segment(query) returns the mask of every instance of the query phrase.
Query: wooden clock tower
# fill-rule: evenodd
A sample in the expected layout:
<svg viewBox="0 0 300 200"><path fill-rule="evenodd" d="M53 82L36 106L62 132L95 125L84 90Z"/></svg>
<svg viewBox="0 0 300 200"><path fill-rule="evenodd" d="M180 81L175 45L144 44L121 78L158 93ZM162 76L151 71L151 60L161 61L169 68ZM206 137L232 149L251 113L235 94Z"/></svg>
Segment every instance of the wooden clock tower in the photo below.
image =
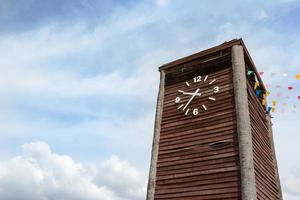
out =
<svg viewBox="0 0 300 200"><path fill-rule="evenodd" d="M152 153L147 194L147 200L264 200L281 200L282 197L273 140L270 116L266 108L266 101L265 96L266 90L242 39L236 39L164 65L159 68L160 74L160 83L156 114Z"/></svg>

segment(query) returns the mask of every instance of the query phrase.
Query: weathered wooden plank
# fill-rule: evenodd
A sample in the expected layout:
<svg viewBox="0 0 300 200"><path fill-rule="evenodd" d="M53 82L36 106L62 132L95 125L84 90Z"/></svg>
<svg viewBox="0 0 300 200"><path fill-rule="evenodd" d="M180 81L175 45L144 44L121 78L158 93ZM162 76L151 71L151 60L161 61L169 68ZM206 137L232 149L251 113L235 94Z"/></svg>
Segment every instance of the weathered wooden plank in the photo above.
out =
<svg viewBox="0 0 300 200"><path fill-rule="evenodd" d="M248 83L248 95L249 105L252 134L253 146L254 157L255 175L257 192L257 196L258 200L279 200L279 192L277 188L276 177L275 170L273 162L273 155L271 145L271 143L268 132L268 127L266 118L265 109L262 105L260 101L257 97L250 83Z"/></svg>

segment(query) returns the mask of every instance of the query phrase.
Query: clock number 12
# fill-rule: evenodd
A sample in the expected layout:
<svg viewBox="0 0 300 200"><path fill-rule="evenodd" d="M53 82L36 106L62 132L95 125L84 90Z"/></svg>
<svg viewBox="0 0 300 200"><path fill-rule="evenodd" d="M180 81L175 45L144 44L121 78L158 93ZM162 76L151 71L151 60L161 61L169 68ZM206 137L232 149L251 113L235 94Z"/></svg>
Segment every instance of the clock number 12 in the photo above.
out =
<svg viewBox="0 0 300 200"><path fill-rule="evenodd" d="M201 76L197 76L193 78L194 83L202 81L201 80Z"/></svg>

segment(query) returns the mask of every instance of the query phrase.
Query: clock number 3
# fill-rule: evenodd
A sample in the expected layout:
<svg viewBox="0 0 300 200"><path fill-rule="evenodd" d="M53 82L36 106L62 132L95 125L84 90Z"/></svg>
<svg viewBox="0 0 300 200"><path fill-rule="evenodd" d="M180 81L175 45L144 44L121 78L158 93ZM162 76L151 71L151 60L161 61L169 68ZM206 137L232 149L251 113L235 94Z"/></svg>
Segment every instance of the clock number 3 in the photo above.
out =
<svg viewBox="0 0 300 200"><path fill-rule="evenodd" d="M216 85L213 89L214 94L215 93L218 93L219 91L219 87L217 86Z"/></svg>
<svg viewBox="0 0 300 200"><path fill-rule="evenodd" d="M194 83L202 81L201 80L201 76L197 76L193 78Z"/></svg>

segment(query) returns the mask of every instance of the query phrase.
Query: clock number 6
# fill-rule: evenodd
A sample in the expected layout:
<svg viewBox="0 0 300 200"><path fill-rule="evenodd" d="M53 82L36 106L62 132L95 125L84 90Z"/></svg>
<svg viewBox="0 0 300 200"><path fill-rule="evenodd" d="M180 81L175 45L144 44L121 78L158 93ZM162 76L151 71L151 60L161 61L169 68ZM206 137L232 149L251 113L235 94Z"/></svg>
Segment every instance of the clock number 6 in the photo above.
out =
<svg viewBox="0 0 300 200"><path fill-rule="evenodd" d="M201 80L201 76L198 76L193 78L194 82L194 83L202 81Z"/></svg>
<svg viewBox="0 0 300 200"><path fill-rule="evenodd" d="M198 115L198 109L196 107L193 111L193 115Z"/></svg>

